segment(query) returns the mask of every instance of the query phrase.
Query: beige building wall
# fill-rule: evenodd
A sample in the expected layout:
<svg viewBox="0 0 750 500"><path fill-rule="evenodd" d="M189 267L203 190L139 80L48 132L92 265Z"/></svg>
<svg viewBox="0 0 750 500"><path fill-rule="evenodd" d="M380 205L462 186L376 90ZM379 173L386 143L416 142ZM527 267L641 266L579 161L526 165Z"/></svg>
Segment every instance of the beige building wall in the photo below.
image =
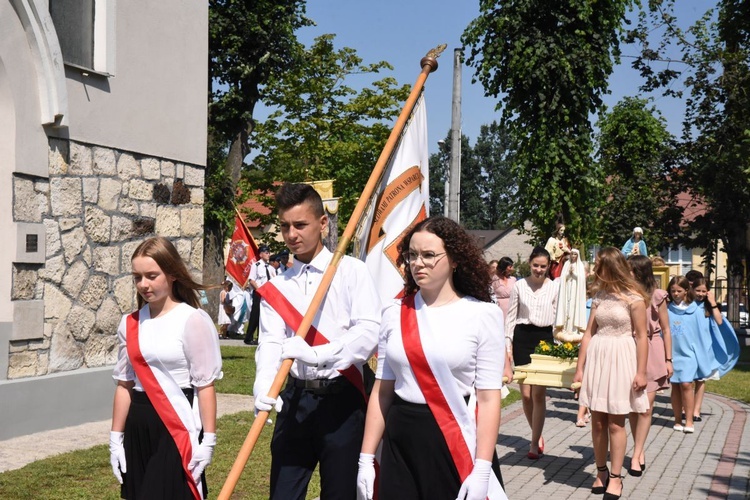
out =
<svg viewBox="0 0 750 500"><path fill-rule="evenodd" d="M107 21L104 33L96 31L96 43L106 48L103 62L95 55L95 72L64 64L58 36L46 0L10 0L0 3L0 230L7 240L0 247L0 402L0 438L105 418L111 414L111 367L116 355L116 328L122 315L133 310L135 298L129 259L135 246L156 233L171 239L198 279L202 271L204 176L206 150L207 46L208 4L199 0L167 0L146 3L123 0L95 0L98 16Z"/></svg>
<svg viewBox="0 0 750 500"><path fill-rule="evenodd" d="M207 89L208 3L194 0L162 0L151 2L120 0L115 3L114 76L108 77L66 66L65 70L69 107L69 128L58 132L80 142L105 146L186 163L206 165L206 141L193 139L205 136L207 113Z"/></svg>

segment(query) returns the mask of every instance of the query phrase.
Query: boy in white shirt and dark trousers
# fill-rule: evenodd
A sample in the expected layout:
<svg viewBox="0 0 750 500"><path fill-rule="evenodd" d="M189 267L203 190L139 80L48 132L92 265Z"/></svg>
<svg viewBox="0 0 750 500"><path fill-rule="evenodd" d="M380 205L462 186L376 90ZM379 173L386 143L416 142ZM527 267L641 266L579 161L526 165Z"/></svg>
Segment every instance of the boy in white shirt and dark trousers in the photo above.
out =
<svg viewBox="0 0 750 500"><path fill-rule="evenodd" d="M328 224L321 198L311 186L304 184L284 184L276 195L281 230L286 244L294 255L294 263L288 270L260 290L261 300L259 346L256 355L255 408L266 412L275 407L278 413L271 445L272 457L270 498L284 500L304 499L310 478L318 463L321 479L321 498L352 499L356 497L357 464L363 435L366 404L362 376L362 368L377 346L381 313L381 304L372 279L364 263L351 257L343 257L311 328L305 339L294 334L314 295L333 254L322 245L322 235ZM295 359L287 384L277 399L268 398L267 394L283 359Z"/></svg>

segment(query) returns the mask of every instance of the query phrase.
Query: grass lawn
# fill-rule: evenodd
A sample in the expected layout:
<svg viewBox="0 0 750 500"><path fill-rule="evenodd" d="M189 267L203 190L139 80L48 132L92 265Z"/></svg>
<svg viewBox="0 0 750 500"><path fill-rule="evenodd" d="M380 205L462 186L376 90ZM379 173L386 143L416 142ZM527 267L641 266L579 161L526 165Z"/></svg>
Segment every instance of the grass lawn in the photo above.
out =
<svg viewBox="0 0 750 500"><path fill-rule="evenodd" d="M216 382L217 392L229 394L237 394L252 395L252 389L255 373L255 361L254 357L256 349L255 347L236 346L221 346L223 365L224 378Z"/></svg>
<svg viewBox="0 0 750 500"><path fill-rule="evenodd" d="M727 397L739 400L744 402L750 404L750 347L742 347L741 353L738 363L732 371L718 381L708 381L706 384L706 391L723 395Z"/></svg>

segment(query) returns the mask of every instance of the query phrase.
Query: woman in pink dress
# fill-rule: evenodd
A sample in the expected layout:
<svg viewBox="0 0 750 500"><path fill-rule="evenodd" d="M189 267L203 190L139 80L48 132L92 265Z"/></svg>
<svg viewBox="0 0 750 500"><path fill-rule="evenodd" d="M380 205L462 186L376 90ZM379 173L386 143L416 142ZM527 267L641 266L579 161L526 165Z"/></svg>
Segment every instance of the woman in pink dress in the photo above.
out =
<svg viewBox="0 0 750 500"><path fill-rule="evenodd" d="M495 301L502 311L504 320L507 316L511 292L517 280L513 275L514 271L513 262L511 258L506 256L501 258L497 263L495 272L491 281L492 294L495 298ZM513 376L513 366L510 353L506 352L505 366L503 375L506 382L512 380Z"/></svg>
<svg viewBox="0 0 750 500"><path fill-rule="evenodd" d="M656 392L661 389L669 388L669 378L673 374L671 338L667 305L667 291L656 288L651 259L644 255L633 255L627 258L634 277L651 297L647 312L648 329L647 333L648 339L647 384L646 390L649 401L649 410L644 413L634 413L630 415L631 433L634 437L634 449L629 470L629 475L640 477L645 469L645 443L651 426L652 414Z"/></svg>
<svg viewBox="0 0 750 500"><path fill-rule="evenodd" d="M587 328L581 343L574 382L582 382L578 403L591 409L592 417L592 438L597 469L598 473L591 491L595 494L604 494L604 499L618 499L622 493L622 469L627 441L624 425L626 416L632 412L641 413L648 411L649 401L645 391L647 384L646 374L648 350L646 308L646 303L650 298L632 276L627 262L620 250L613 247L605 247L597 256L594 281L591 288L594 299ZM611 474L607 466L607 451L611 457Z"/></svg>
<svg viewBox="0 0 750 500"><path fill-rule="evenodd" d="M492 288L498 304L503 313L503 318L507 317L509 301L511 292L516 282L516 278L513 276L514 270L512 258L505 256L498 261L496 275L492 281Z"/></svg>

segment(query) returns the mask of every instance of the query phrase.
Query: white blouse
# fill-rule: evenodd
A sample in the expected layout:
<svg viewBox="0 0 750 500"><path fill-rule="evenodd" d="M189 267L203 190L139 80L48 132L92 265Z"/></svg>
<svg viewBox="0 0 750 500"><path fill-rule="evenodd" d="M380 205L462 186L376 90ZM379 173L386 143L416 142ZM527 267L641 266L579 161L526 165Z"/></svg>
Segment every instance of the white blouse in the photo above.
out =
<svg viewBox="0 0 750 500"><path fill-rule="evenodd" d="M438 352L426 353L427 357L440 356L445 359L463 395L468 396L474 386L478 389L501 389L505 357L502 312L495 304L482 302L472 297L464 297L453 303L437 307L427 307L418 292L414 307L425 308L429 325L419 324L420 336L433 335L439 340L433 344L441 346ZM376 378L383 380L395 380L395 393L405 401L421 404L426 403L406 355L401 334L401 300L394 302L385 308L382 319L378 350L378 364Z"/></svg>
<svg viewBox="0 0 750 500"><path fill-rule="evenodd" d="M529 324L540 327L552 326L555 321L556 309L559 290L559 280L554 281L547 279L543 285L536 292L532 291L526 279L517 281L511 293L505 325L505 336L512 342L516 324Z"/></svg>
<svg viewBox="0 0 750 500"><path fill-rule="evenodd" d="M148 318L141 322L139 329L139 344L142 355L149 364L156 359L165 366L180 388L203 387L222 377L222 362L216 329L210 317L202 309L196 309L185 303L181 303L163 316L150 319L147 304L140 311L141 318ZM121 320L118 330L119 345L117 362L113 371L113 378L118 381L135 381L135 390L144 391L141 383L136 376L127 352L126 322L127 314Z"/></svg>

